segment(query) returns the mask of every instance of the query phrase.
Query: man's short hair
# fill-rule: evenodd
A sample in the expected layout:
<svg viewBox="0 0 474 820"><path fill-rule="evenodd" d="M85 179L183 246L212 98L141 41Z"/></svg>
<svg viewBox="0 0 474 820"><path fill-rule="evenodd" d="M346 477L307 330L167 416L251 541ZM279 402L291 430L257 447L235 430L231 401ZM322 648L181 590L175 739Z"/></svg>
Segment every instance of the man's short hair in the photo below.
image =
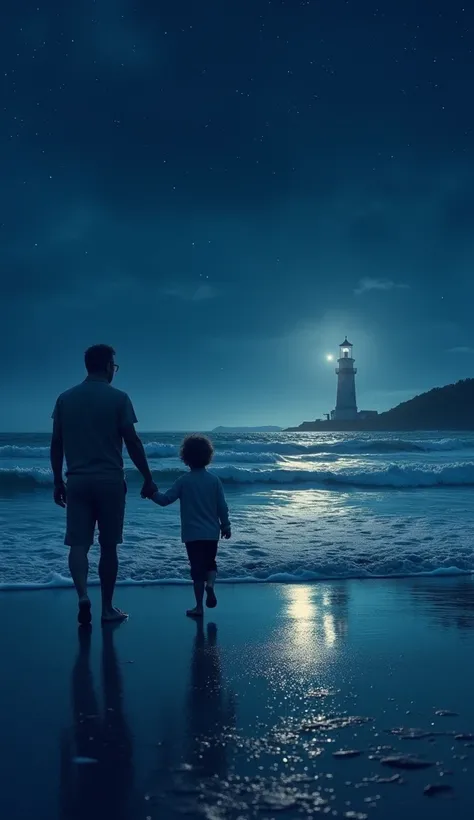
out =
<svg viewBox="0 0 474 820"><path fill-rule="evenodd" d="M112 362L115 355L115 351L111 346L103 344L90 346L86 351L84 357L86 370L89 374L106 372L108 365Z"/></svg>

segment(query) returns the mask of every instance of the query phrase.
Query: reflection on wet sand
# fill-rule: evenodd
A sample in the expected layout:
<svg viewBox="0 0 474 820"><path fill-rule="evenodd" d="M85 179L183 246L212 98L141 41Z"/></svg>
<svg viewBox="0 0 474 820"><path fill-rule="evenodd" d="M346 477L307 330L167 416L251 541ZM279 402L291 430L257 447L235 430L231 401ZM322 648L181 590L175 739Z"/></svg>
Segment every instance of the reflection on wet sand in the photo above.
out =
<svg viewBox="0 0 474 820"><path fill-rule="evenodd" d="M235 705L233 695L227 691L223 685L220 657L217 645L217 627L211 623L207 625L206 635L202 621L196 623L196 633L191 664L191 671L187 701L186 724L187 751L186 760L201 776L210 777L217 775L222 778L226 776L228 768L228 758L225 737L235 726Z"/></svg>
<svg viewBox="0 0 474 820"><path fill-rule="evenodd" d="M329 649L341 642L347 636L349 593L347 584L319 584L289 585L281 590L286 602L286 613L290 619L285 635L288 647L292 654L301 654L306 661L316 658L322 648Z"/></svg>
<svg viewBox="0 0 474 820"><path fill-rule="evenodd" d="M132 738L123 711L123 694L122 679L114 645L114 627L103 628L102 661L103 709L101 714L94 686L90 662L91 640L91 630L82 627L78 630L79 648L77 657L72 673L72 702L74 721L73 729L63 733L61 741L60 808L60 820L109 820L129 820L133 816L131 807L134 776Z"/></svg>
<svg viewBox="0 0 474 820"><path fill-rule="evenodd" d="M419 605L427 609L429 614L440 624L444 626L455 626L462 630L474 628L474 582L470 576L453 580L443 579L418 579L410 588L415 601Z"/></svg>
<svg viewBox="0 0 474 820"><path fill-rule="evenodd" d="M217 627L211 623L205 628L202 620L198 620L191 658L189 682L184 710L185 724L185 735L181 754L176 754L172 744L166 742L162 743L159 765L148 794L149 816L167 818L181 817L184 813L189 817L203 817L202 795L208 784L215 782L217 791L229 774L229 747L235 731L236 716L234 695L223 683L220 657L217 642Z"/></svg>

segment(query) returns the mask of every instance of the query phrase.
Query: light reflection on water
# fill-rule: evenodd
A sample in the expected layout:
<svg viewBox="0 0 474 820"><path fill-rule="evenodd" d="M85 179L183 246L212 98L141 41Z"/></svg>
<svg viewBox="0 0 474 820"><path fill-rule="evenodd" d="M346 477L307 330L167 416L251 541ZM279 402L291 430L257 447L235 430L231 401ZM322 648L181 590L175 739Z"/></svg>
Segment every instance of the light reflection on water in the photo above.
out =
<svg viewBox="0 0 474 820"><path fill-rule="evenodd" d="M261 499L272 504L280 511L282 516L288 516L288 507L291 507L291 517L297 517L314 519L315 509L320 517L347 516L351 512L350 503L351 493L340 492L336 494L329 489L272 489L271 493L267 490L254 494Z"/></svg>
<svg viewBox="0 0 474 820"><path fill-rule="evenodd" d="M332 588L326 585L291 585L282 587L281 594L284 601L284 613L289 619L285 632L285 639L293 657L299 656L303 663L311 662L318 658L323 647L325 650L334 649L347 633L347 593L342 586L336 585Z"/></svg>

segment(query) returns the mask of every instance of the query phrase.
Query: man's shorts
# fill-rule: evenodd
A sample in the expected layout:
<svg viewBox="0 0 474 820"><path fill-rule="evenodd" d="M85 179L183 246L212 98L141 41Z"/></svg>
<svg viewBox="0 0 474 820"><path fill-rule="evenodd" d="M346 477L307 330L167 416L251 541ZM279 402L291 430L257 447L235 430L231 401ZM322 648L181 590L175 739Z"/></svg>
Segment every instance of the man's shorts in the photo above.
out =
<svg viewBox="0 0 474 820"><path fill-rule="evenodd" d="M191 577L193 581L206 581L208 572L217 571L216 557L218 546L218 541L206 540L196 540L198 541L187 542L186 547L191 569Z"/></svg>
<svg viewBox="0 0 474 820"><path fill-rule="evenodd" d="M89 547L93 544L95 528L97 523L99 534L99 543L103 546L112 546L122 543L126 492L126 485L124 479L108 479L85 476L68 476L67 485L67 529L65 539L65 544L72 547L79 546Z"/></svg>

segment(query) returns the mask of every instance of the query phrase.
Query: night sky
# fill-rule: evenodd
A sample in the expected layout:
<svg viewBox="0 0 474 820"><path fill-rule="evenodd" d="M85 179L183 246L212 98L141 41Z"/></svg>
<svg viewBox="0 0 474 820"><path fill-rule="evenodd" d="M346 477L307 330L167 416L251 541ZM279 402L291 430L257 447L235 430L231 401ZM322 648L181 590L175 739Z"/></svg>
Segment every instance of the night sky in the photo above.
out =
<svg viewBox="0 0 474 820"><path fill-rule="evenodd" d="M420 391L473 375L474 249L474 5L454 0L284 0L74 0L7 0L0 30L1 89L0 214L1 291L0 360L0 430L48 430L55 395L83 378L83 350L94 342L114 345L120 369L115 385L131 393L142 430L208 429L218 424L295 424L333 409L337 377L325 354L335 353L346 332L354 344L359 408L384 410Z"/></svg>

